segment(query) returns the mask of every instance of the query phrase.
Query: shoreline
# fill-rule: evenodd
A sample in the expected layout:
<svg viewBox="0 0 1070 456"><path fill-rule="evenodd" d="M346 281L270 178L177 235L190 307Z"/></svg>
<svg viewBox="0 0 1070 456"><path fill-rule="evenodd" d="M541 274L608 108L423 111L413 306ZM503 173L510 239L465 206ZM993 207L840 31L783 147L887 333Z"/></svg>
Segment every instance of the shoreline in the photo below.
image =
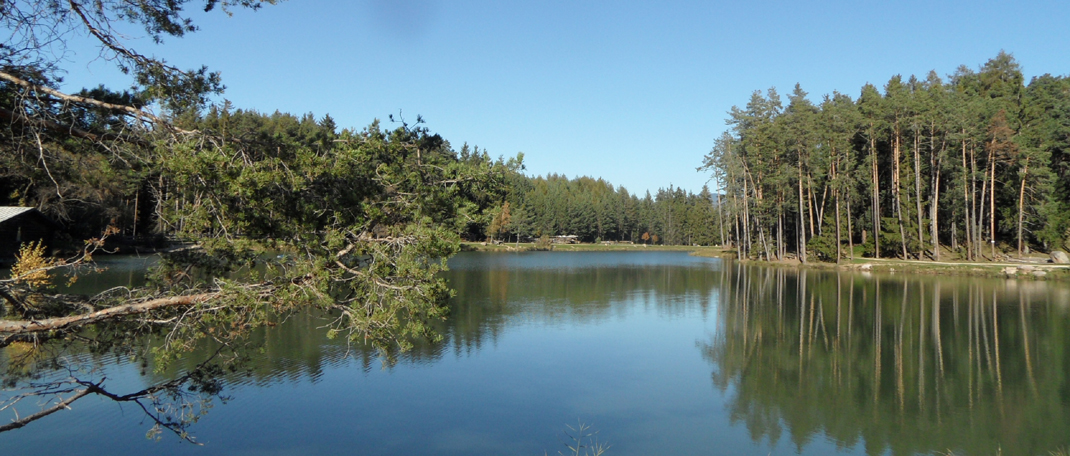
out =
<svg viewBox="0 0 1070 456"><path fill-rule="evenodd" d="M861 258L856 258L837 263L814 261L802 263L797 260L775 261L753 260L735 260L745 263L823 270L833 270L867 272L877 273L960 276L998 278L1014 278L1028 280L1049 280L1070 281L1070 264L1015 262L1002 261L998 262L941 261Z"/></svg>
<svg viewBox="0 0 1070 456"><path fill-rule="evenodd" d="M994 262L942 261L860 258L845 260L839 264L813 261L804 264L796 260L774 261L735 259L735 249L712 246L678 246L631 244L554 244L549 251L565 252L590 251L684 251L694 256L711 257L728 257L740 262L786 267L884 273L986 277L995 278L1014 278L1028 280L1049 280L1070 281L1070 264L1039 263L1004 261ZM520 243L486 244L479 242L461 242L461 251L497 252L514 252L535 251L534 243Z"/></svg>

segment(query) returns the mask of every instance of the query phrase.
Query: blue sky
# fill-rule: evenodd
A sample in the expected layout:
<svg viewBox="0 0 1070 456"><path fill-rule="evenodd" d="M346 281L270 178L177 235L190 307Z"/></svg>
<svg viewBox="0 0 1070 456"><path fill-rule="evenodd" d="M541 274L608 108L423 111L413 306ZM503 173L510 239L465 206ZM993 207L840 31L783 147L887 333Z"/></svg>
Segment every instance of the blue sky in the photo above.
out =
<svg viewBox="0 0 1070 456"><path fill-rule="evenodd" d="M507 158L523 151L528 173L598 176L638 194L673 185L697 193L708 178L695 170L725 127L726 112L734 105L744 105L753 91L775 87L786 96L798 82L815 102L834 89L855 97L867 81L881 87L894 74L923 76L933 69L943 77L963 64L975 69L1002 50L1015 54L1027 78L1042 74L1070 75L1070 6L1061 2L930 1L884 2L647 2L367 0L338 2L290 0L258 11L234 10L234 16L190 10L201 31L156 47L133 32L133 43L185 69L204 65L221 73L228 88L224 96L238 107L268 112L331 114L340 126L359 128L400 111L410 121L421 114L432 131L441 134L457 148L466 142ZM85 62L85 50L69 68L64 89L72 91L101 83L120 89L130 84L102 61Z"/></svg>

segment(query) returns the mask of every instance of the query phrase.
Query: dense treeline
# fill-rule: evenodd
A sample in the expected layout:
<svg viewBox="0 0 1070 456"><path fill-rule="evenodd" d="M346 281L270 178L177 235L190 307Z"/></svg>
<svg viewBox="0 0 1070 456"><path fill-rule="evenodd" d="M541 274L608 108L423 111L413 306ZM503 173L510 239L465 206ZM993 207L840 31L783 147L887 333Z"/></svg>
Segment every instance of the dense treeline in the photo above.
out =
<svg viewBox="0 0 1070 456"><path fill-rule="evenodd" d="M322 229L326 220L308 220L301 205L320 205L319 212L326 214L325 207L345 203L348 212L364 212L361 219L372 223L382 235L399 220L373 221L389 211L362 206L386 205L377 199L387 195L385 165L398 166L398 161L423 161L418 166L442 166L441 173L465 175L446 186L461 215L435 219L455 233L464 227L462 220L482 217L482 212L504 197L504 177L521 162L493 160L486 155L453 152L448 141L418 125L412 127L400 121L388 130L377 120L364 130L338 128L329 114L319 119L310 113L299 116L276 111L273 115L224 106L209 106L204 112L188 111L172 120L173 127L187 133L187 139L161 147L151 141L161 132L139 131L118 113L105 110L70 110L59 104L54 115L90 134L101 136L112 130L126 131L129 137L101 143L72 138L67 131L28 132L15 122L0 130L0 205L35 207L61 224L72 246L81 246L81 240L101 235L109 225L125 236L156 235L176 236L210 234L233 228L221 226L214 211L222 210L232 215L242 212L240 226L228 236L277 237L302 225L311 233ZM381 147L361 164L350 182L323 195L315 194L342 183L341 171L355 150ZM436 194L421 188L427 214L445 203L431 201ZM99 98L133 98L129 93L117 94L100 87L91 92ZM0 95L12 99L19 93L11 85L0 82ZM394 158L393 148L404 152Z"/></svg>
<svg viewBox="0 0 1070 456"><path fill-rule="evenodd" d="M976 71L961 66L946 82L931 71L926 78L892 76L882 91L868 83L856 100L835 91L815 106L798 84L785 103L775 89L754 93L744 108L733 107L727 122L732 129L716 140L703 165L724 189L727 232L746 258L783 259L791 253L833 261L855 254L856 245L864 256L938 259L948 251L967 259L991 259L1012 251L1021 256L1031 249L1058 250L1070 236L1070 80L1048 75L1033 78L1027 86L1018 63L1003 51Z"/></svg>
<svg viewBox="0 0 1070 456"><path fill-rule="evenodd" d="M570 179L565 176L554 174L532 177L515 174L510 178L510 192L503 204L489 213L489 218L468 235L472 238L486 237L500 239L538 238L542 236L575 235L583 242L622 241L651 244L686 245L708 245L721 242L715 203L717 197L704 187L698 195L678 188L659 189L653 197L648 191L642 199L630 193L622 186L615 187L605 180L586 177Z"/></svg>

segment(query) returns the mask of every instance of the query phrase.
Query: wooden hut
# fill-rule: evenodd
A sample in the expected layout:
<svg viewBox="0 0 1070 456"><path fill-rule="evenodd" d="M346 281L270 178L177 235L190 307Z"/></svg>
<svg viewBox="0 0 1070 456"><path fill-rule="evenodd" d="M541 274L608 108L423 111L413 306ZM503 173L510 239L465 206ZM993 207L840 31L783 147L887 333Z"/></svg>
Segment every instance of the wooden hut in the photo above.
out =
<svg viewBox="0 0 1070 456"><path fill-rule="evenodd" d="M21 244L28 242L39 241L50 247L55 233L59 226L35 208L29 207L14 207L0 206L0 262L12 262Z"/></svg>

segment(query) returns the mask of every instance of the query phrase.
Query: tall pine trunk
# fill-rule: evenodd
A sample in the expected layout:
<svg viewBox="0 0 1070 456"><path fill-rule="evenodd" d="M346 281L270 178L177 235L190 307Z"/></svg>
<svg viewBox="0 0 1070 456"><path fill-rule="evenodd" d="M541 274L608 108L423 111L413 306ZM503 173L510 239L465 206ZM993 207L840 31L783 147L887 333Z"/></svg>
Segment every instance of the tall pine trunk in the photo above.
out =
<svg viewBox="0 0 1070 456"><path fill-rule="evenodd" d="M972 261L974 257L973 254L973 234L971 218L972 211L971 210L969 169L967 164L966 151L965 130L962 129L963 137L961 140L962 158L962 166L964 201L965 233L966 237L965 244L968 260Z"/></svg>
<svg viewBox="0 0 1070 456"><path fill-rule="evenodd" d="M977 170L976 163L976 154L975 145L971 144L970 151L972 196L971 201L971 205L973 209L972 214L974 249L974 258L976 259L981 253L983 238L981 227L981 214L978 213L976 181ZM983 212L984 194L982 191L981 205L980 210Z"/></svg>
<svg viewBox="0 0 1070 456"><path fill-rule="evenodd" d="M719 192L717 196L718 214L718 220L720 231L720 244L722 248L725 246L725 237L726 233L725 232L723 220L724 216L723 217L722 199L721 201L722 196Z"/></svg>
<svg viewBox="0 0 1070 456"><path fill-rule="evenodd" d="M900 235L902 251L902 258L907 259L908 253L905 238L905 229L903 225L902 208L902 204L900 190L900 166L901 144L901 136L898 124L896 124L894 132L893 159L893 198Z"/></svg>
<svg viewBox="0 0 1070 456"><path fill-rule="evenodd" d="M933 257L935 261L940 261L940 246L938 234L938 220L940 173L935 173L932 189L932 198L930 204L930 223L931 239L933 250ZM939 166L941 160L937 160L937 166Z"/></svg>
<svg viewBox="0 0 1070 456"><path fill-rule="evenodd" d="M803 264L807 262L806 251L806 244L805 223L804 214L803 195L802 178L801 159L798 171L799 221L799 248L800 260Z"/></svg>
<svg viewBox="0 0 1070 456"><path fill-rule="evenodd" d="M846 197L847 217L847 235L849 246L849 253L851 260L854 260L853 228L852 224L851 209L851 198L849 192Z"/></svg>
<svg viewBox="0 0 1070 456"><path fill-rule="evenodd" d="M746 258L750 258L751 239L749 205L749 196L747 184L748 180L746 176L744 177L743 207L744 211L743 218L744 238L745 250Z"/></svg>
<svg viewBox="0 0 1070 456"><path fill-rule="evenodd" d="M840 192L836 191L835 199L836 213L836 239L837 255L836 262L839 263L841 262L842 254L842 242L841 223L840 198L839 193Z"/></svg>
<svg viewBox="0 0 1070 456"><path fill-rule="evenodd" d="M820 234L820 230L819 229L815 231L815 216L814 201L816 198L813 191L813 182L808 169L807 174L807 200L810 237L812 238Z"/></svg>
<svg viewBox="0 0 1070 456"><path fill-rule="evenodd" d="M935 261L940 261L940 246L938 228L939 197L942 162L946 149L946 137L943 138L941 148L939 154L935 153L933 132L935 128L935 122L930 126L931 176L931 192L932 198L930 202L930 224L931 240L933 248L933 257Z"/></svg>
<svg viewBox="0 0 1070 456"><path fill-rule="evenodd" d="M922 209L922 199L920 183L920 145L919 136L916 131L914 137L914 161L916 212L919 247L918 255L919 259L925 249L925 242L923 232Z"/></svg>
<svg viewBox="0 0 1070 456"><path fill-rule="evenodd" d="M870 150L872 162L872 193L871 198L872 206L873 230L874 252L874 258L880 258L880 249L879 245L880 225L879 188L878 158L875 143L875 139L871 134L870 141Z"/></svg>
<svg viewBox="0 0 1070 456"><path fill-rule="evenodd" d="M994 152L989 154L990 174L991 185L989 187L990 224L990 241L992 258L994 261L996 257L995 224L994 188L995 184L995 159Z"/></svg>
<svg viewBox="0 0 1070 456"><path fill-rule="evenodd" d="M1028 158L1026 158L1023 169L1019 195L1017 232L1018 248L1018 257L1022 259L1023 251L1023 236L1024 202L1024 198L1028 169Z"/></svg>
<svg viewBox="0 0 1070 456"><path fill-rule="evenodd" d="M837 165L839 158L836 152L835 148L831 148L834 158L831 166L830 179L836 186L834 189L836 228L836 262L838 265L841 261L842 255L842 243L840 201L840 193L837 178Z"/></svg>
<svg viewBox="0 0 1070 456"><path fill-rule="evenodd" d="M984 167L984 173L982 181L982 187L980 195L980 205L977 216L978 218L978 226L977 231L982 234L979 239L977 255L979 257L983 257L984 237L984 222L985 208L987 204L987 200L986 196L988 192L989 177L987 163Z"/></svg>
<svg viewBox="0 0 1070 456"><path fill-rule="evenodd" d="M783 260L785 257L785 248L783 240L783 223L784 215L782 209L778 211L777 224L777 256L778 260ZM781 197L781 206L783 201Z"/></svg>

